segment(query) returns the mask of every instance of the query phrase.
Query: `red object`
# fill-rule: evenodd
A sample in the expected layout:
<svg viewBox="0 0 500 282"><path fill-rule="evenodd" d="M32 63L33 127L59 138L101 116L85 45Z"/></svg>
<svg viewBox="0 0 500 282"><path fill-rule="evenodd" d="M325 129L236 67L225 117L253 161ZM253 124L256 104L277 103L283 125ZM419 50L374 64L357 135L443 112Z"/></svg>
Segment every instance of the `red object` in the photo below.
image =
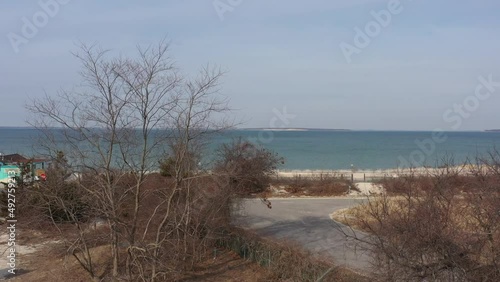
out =
<svg viewBox="0 0 500 282"><path fill-rule="evenodd" d="M45 175L44 173L40 175L40 177L44 182L46 179L46 173Z"/></svg>

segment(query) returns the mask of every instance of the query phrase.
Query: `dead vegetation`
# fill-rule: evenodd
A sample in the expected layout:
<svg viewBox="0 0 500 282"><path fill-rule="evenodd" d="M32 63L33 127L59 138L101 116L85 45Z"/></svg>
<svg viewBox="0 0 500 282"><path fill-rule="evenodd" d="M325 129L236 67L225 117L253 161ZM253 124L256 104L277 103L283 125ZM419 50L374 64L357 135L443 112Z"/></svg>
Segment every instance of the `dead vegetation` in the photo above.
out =
<svg viewBox="0 0 500 282"><path fill-rule="evenodd" d="M135 228L139 235L132 249L127 236L126 225L130 224L134 200L133 195L124 198L116 212L122 226L119 230L118 256L122 258L133 257L131 264L132 273L146 277L147 271L158 261L162 265L157 269L166 272L155 280L175 281L181 279L186 272L190 272L199 263L211 257L212 251L229 225L229 209L234 194L228 189L232 187L223 185L211 176L194 178L190 184L193 188L190 193L176 192L172 201L176 203L171 207L165 204L167 196L171 196L175 190L174 179L162 177L156 173L146 176L142 187L141 208ZM20 206L19 215L23 222L30 223L26 228L30 230L42 230L50 226L52 240L58 238L63 246L60 255L78 263L87 273L91 273L97 279L107 279L113 266L110 254L110 233L112 226L107 218L100 211L102 207L90 197L78 199L77 206L74 201L81 191L75 186L66 184L63 188L54 188L49 181L36 190L19 189ZM119 259L118 269L126 269L127 265L126 259ZM104 257L97 251L103 248L108 250ZM124 190L128 181L122 179ZM156 247L156 242L160 242L161 247ZM61 189L66 189L63 195Z"/></svg>
<svg viewBox="0 0 500 282"><path fill-rule="evenodd" d="M219 69L207 66L194 78L183 77L169 57L167 43L161 42L157 45L138 49L137 56L130 58L119 56L110 58L110 53L95 46L83 46L76 56L82 63L82 88L60 92L32 102L28 108L34 115L33 124L42 134L39 145L49 158L54 160L54 168L47 171L47 180L34 189L19 189L19 205L18 216L34 230L51 224L54 238L60 238L64 258L71 263L71 270L76 263L87 276L85 280L102 281L180 281L213 256L213 251L228 234L231 210L242 196L262 191L269 183L271 174L282 161L277 155L248 142L238 140L221 148L217 161L210 167L202 166L202 157L211 136L231 126L226 119L227 103L218 93L220 80L223 74ZM154 173L159 167L161 174Z"/></svg>
<svg viewBox="0 0 500 282"><path fill-rule="evenodd" d="M368 198L365 204L333 216L337 219L354 228L368 232L372 236L363 239L356 238L366 244L373 251L375 267L380 270L380 280L388 281L498 281L500 276L500 156L496 151L488 160L480 159L475 165L466 167L473 169L466 176L458 166L435 175L423 176L411 175L403 178L387 180L383 183L387 193L383 195Z"/></svg>
<svg viewBox="0 0 500 282"><path fill-rule="evenodd" d="M356 186L349 179L343 179L327 175L317 178L294 177L292 178L273 178L271 182L271 186L268 192L274 196L319 196L317 197L326 196L340 196L348 194L349 191L357 190ZM283 191L280 194L279 191Z"/></svg>
<svg viewBox="0 0 500 282"><path fill-rule="evenodd" d="M249 179L265 182L279 158L248 143L239 142L228 147L214 167L201 167L202 156L210 136L231 126L226 120L227 102L218 93L220 80L223 74L218 68L206 66L193 78L183 77L169 57L168 44L162 42L143 48L139 47L134 58L110 57L110 52L94 46L83 45L79 53L75 54L82 64L82 86L70 91L63 91L32 102L28 108L34 115L33 124L42 134L39 145L56 166L47 173L48 181L41 183L37 189L19 189L19 215L25 222L52 223L65 248L66 256L75 260L88 276L87 280L102 281L176 281L208 257L230 222L230 210L237 198L253 188ZM108 249L109 256L102 257L100 252L94 253L102 248ZM150 172L157 171L159 158L163 176Z"/></svg>
<svg viewBox="0 0 500 282"><path fill-rule="evenodd" d="M35 252L27 254L19 254L18 260L21 267L17 272L15 276L11 277L9 281L30 281L34 282L57 281L88 281L88 274L73 257L65 255L66 247L64 243L60 242L46 242L54 239L57 234L47 226L49 230L32 232L28 227L23 225L21 228L26 231L22 233L21 242L27 246L37 246ZM199 262L190 270L183 273L178 281L186 282L195 281L220 281L224 282L235 281L269 281L270 273L266 268L261 267L256 263L242 258L238 255L225 249L216 247L216 256L211 256ZM109 246L99 246L91 249L91 254L96 260L96 265L103 266L104 268L98 272L104 271L106 266L109 266L110 257Z"/></svg>

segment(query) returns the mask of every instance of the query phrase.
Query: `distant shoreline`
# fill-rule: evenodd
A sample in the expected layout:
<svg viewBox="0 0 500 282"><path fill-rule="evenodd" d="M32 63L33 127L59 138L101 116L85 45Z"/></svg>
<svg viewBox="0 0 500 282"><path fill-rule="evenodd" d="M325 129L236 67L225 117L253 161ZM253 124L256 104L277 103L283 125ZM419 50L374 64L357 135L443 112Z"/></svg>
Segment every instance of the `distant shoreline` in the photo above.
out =
<svg viewBox="0 0 500 282"><path fill-rule="evenodd" d="M420 132L428 133L432 133L434 130L414 130L392 129L338 129L316 128L236 128L228 131L271 131L282 132L280 131L289 132L409 132L422 133ZM450 131L442 131L445 133L459 133L464 132L462 133L475 132L473 133L489 132L500 133L500 129L491 129L487 130L481 129L476 130L472 130Z"/></svg>
<svg viewBox="0 0 500 282"><path fill-rule="evenodd" d="M352 131L349 129L332 129L312 128L239 128L235 130L250 131L325 131L323 132L334 131L336 132L339 131L343 132L348 131Z"/></svg>
<svg viewBox="0 0 500 282"><path fill-rule="evenodd" d="M434 132L431 130L414 130L392 129L340 129L318 128L234 128L227 131L274 131L278 132L282 131L289 132ZM488 130L481 129L476 130L450 131L444 131L445 133L462 132L485 132L500 133L500 129L486 129ZM30 126L0 126L0 129L8 129L31 130L37 130L37 128ZM59 127L50 127L50 129L64 129Z"/></svg>

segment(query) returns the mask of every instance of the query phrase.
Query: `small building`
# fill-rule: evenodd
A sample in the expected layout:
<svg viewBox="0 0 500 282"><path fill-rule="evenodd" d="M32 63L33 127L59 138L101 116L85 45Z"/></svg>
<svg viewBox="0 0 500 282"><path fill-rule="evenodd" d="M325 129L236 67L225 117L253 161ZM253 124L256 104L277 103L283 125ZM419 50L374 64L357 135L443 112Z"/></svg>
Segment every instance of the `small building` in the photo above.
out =
<svg viewBox="0 0 500 282"><path fill-rule="evenodd" d="M15 178L20 176L20 170L18 166L12 165L7 165L2 162L0 162L0 188L4 188L5 185L11 182L12 178Z"/></svg>
<svg viewBox="0 0 500 282"><path fill-rule="evenodd" d="M7 155L0 155L0 162L11 165L14 165L20 168L25 175L29 175L32 177L41 177L41 176L45 177L45 169L50 165L50 161L44 159L38 158L33 158L29 159L19 154L11 154Z"/></svg>

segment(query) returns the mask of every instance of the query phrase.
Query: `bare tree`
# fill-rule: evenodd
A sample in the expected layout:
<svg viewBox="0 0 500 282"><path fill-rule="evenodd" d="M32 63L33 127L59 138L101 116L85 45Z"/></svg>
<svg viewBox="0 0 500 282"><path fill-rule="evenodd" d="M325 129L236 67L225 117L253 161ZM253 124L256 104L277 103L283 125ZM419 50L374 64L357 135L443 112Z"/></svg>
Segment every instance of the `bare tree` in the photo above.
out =
<svg viewBox="0 0 500 282"><path fill-rule="evenodd" d="M218 92L219 81L223 73L219 70L208 67L204 67L198 77L191 81L187 81L179 91L177 103L171 112L169 119L173 137L169 141L170 153L173 159L172 188L161 195L162 201L155 207L155 211L162 210L162 215L159 222L154 230L155 235L152 247L149 251L151 263L151 274L150 279L155 280L160 275L165 276L166 270L158 270L165 244L175 245L180 260L187 261L189 237L196 237L198 228L193 228L192 219L201 213L193 214L194 206L200 199L196 198L203 186L199 179L208 177L199 170L198 164L201 160L201 156L207 141L207 136L228 128L230 125L225 119L214 122L214 115L221 114L228 111L227 102L213 95ZM149 217L148 222L152 222L157 214L156 212ZM144 231L144 235L151 231L149 224Z"/></svg>
<svg viewBox="0 0 500 282"><path fill-rule="evenodd" d="M55 98L48 95L43 99L34 101L28 108L38 117L33 125L43 130L47 137L47 141L57 142L59 146L64 143L64 148L53 146L57 144L43 144L48 148L53 148L52 152L61 150L67 152L75 171L78 175L93 179L91 187L85 182L79 181L79 187L95 197L103 217L107 220L111 230L110 235L110 243L113 262L113 277L117 277L119 256L118 248L119 224L118 208L124 195L117 186L125 168L124 163L119 161L117 156L123 139L131 129L131 123L126 117L130 116L130 106L131 92L117 75L121 62L117 60L109 60L105 57L109 52L83 45L80 53L75 55L82 63L81 75L83 82L82 89L73 92L61 91ZM90 254L87 250L83 255L85 259L79 261L85 261L84 267L90 272L91 276L95 279ZM83 234L83 229L78 225L82 236L72 245L83 244L88 249ZM51 130L52 127L62 128L59 130Z"/></svg>
<svg viewBox="0 0 500 282"><path fill-rule="evenodd" d="M199 156L204 144L202 140L205 136L227 127L226 121L219 118L227 111L226 101L217 97L221 78L223 74L220 70L208 67L203 68L199 77L193 80L183 79L168 56L168 44L163 41L156 46L150 46L145 49L138 47L138 56L131 58L110 58L110 52L94 46L82 45L80 51L74 55L82 62L82 85L71 91L61 91L56 95L47 95L42 99L33 100L28 108L35 116L31 123L44 134L39 144L53 157L59 152L65 152L69 167L78 188L85 192L93 203L92 214L101 216L107 221L110 231L107 243L111 247L112 267L111 277L116 280L122 274L120 257L123 252L121 245L127 245L125 269L129 279L133 281L138 260L137 251L144 246L154 246L148 261L153 262L148 280L156 280L159 250L164 248L165 236L166 228L176 226L169 223L171 213L175 212L178 217L189 227L191 206L180 200L174 203L175 197L185 190L184 197L191 197L193 175L181 173L186 164L194 164L193 156ZM147 215L148 210L141 214L144 198L148 196L143 187L158 163L158 159L168 151L175 156L175 181L163 188L158 186L155 192L164 196L155 209L158 213ZM79 230L79 236L69 244L73 254L94 279L99 278L95 270L84 224L77 217L71 217ZM163 219L156 227L154 242L148 241L149 226L139 220L150 217L149 223L159 213ZM195 167L190 165L187 170L195 172ZM183 214L177 214L182 203ZM136 235L143 234L138 244Z"/></svg>
<svg viewBox="0 0 500 282"><path fill-rule="evenodd" d="M136 238L138 217L141 205L141 188L148 172L154 170L156 165L153 156L159 152L164 146L169 133L165 131L170 112L176 107L179 98L175 91L180 85L182 81L168 55L168 45L162 42L157 46L151 46L145 49L138 47L139 60L124 60L117 71L117 76L122 80L130 94L130 105L132 115L128 117L134 128L124 139L122 143L120 154L129 171L134 172L135 184L131 187L134 197L132 220L125 225L129 249L134 247ZM129 250L127 257L126 268L130 278L131 276L131 254Z"/></svg>

